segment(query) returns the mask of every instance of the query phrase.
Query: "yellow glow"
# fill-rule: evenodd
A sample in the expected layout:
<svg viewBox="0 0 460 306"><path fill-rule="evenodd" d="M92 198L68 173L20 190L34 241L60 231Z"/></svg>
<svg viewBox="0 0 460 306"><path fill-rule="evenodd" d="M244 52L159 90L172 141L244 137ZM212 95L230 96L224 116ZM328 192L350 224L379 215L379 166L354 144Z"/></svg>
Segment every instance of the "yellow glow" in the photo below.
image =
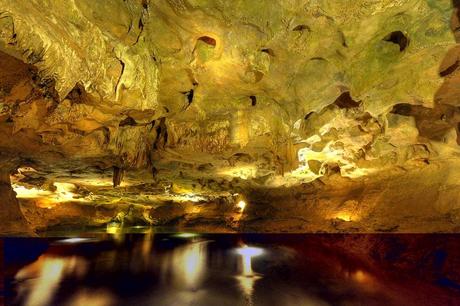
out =
<svg viewBox="0 0 460 306"><path fill-rule="evenodd" d="M342 212L340 213L339 213L334 217L337 219L348 222L354 221L352 219L352 215L350 213Z"/></svg>
<svg viewBox="0 0 460 306"><path fill-rule="evenodd" d="M86 179L82 179L72 180L72 182L79 183L85 185L95 186L100 187L108 187L113 185L112 179L109 178L105 179L92 179L88 178Z"/></svg>
<svg viewBox="0 0 460 306"><path fill-rule="evenodd" d="M17 195L17 198L36 198L48 196L52 194L51 192L40 189L34 187L30 188L26 188L26 187L14 184L12 184L12 186Z"/></svg>
<svg viewBox="0 0 460 306"><path fill-rule="evenodd" d="M171 259L166 268L172 271L177 285L186 287L187 288L193 288L200 285L204 273L207 257L207 241L200 241L188 244L180 248L174 250L172 254Z"/></svg>
<svg viewBox="0 0 460 306"><path fill-rule="evenodd" d="M44 199L40 199L35 202L35 205L40 208L52 209L53 208L56 206L56 203L46 198Z"/></svg>
<svg viewBox="0 0 460 306"><path fill-rule="evenodd" d="M180 202L182 201L186 201L197 202L206 200L207 199L203 197L192 193L188 194L176 195L173 195L174 200L176 200Z"/></svg>
<svg viewBox="0 0 460 306"><path fill-rule="evenodd" d="M246 206L246 202L244 200L240 200L237 204L237 207L241 210L239 211L243 212Z"/></svg>
<svg viewBox="0 0 460 306"><path fill-rule="evenodd" d="M37 207L50 209L56 206L56 204L63 202L76 201L82 202L86 200L74 198L78 195L73 191L77 190L75 184L67 183L56 182L52 184L57 188L54 192L34 187L28 188L17 183L13 183L12 186L17 195L17 199L38 199L35 203Z"/></svg>
<svg viewBox="0 0 460 306"><path fill-rule="evenodd" d="M154 235L152 229L150 229L144 236L144 238L141 247L141 253L144 260L147 263L150 258L151 252L154 240Z"/></svg>
<svg viewBox="0 0 460 306"><path fill-rule="evenodd" d="M71 200L73 199L75 194L71 191L74 191L76 187L75 186L74 184L68 183L62 183L56 182L53 184L56 188L56 193L57 197L63 200Z"/></svg>
<svg viewBox="0 0 460 306"><path fill-rule="evenodd" d="M89 289L84 289L79 291L72 297L67 305L70 306L107 306L116 304L116 299L111 293L106 290L99 289L95 290L89 291Z"/></svg>
<svg viewBox="0 0 460 306"><path fill-rule="evenodd" d="M63 272L65 263L63 259L57 258L48 258L43 264L41 269L39 278L37 282L27 300L26 305L48 305L56 290L59 283L63 276Z"/></svg>
<svg viewBox="0 0 460 306"><path fill-rule="evenodd" d="M112 222L112 223L107 224L106 228L106 232L109 234L118 234L122 232L122 225L117 223Z"/></svg>
<svg viewBox="0 0 460 306"><path fill-rule="evenodd" d="M314 151L311 147L314 143L321 141L321 137L318 134L300 142L308 143L310 147L306 147L298 150L298 155L299 167L292 172L291 175L297 178L302 178L311 181L324 175L324 169L321 169L319 174L313 173L308 165L308 161L315 160L325 164L331 163L334 164L339 164L341 169L341 175L345 177L356 178L367 175L377 170L375 169L359 168L353 160L355 152L351 149L347 150L340 147L351 148L359 148L359 144L351 144L348 146L344 145L337 147L335 141L329 141L320 152ZM341 138L340 142L344 142L345 140ZM327 131L330 127L325 127Z"/></svg>
<svg viewBox="0 0 460 306"><path fill-rule="evenodd" d="M257 171L257 167L254 165L248 165L246 166L231 167L223 168L220 172L219 170L219 175L227 176L232 177L236 177L247 180L247 179L256 177Z"/></svg>
<svg viewBox="0 0 460 306"><path fill-rule="evenodd" d="M21 174L24 172L37 172L37 170L31 167L21 167L17 169L18 173L22 173Z"/></svg>
<svg viewBox="0 0 460 306"><path fill-rule="evenodd" d="M366 282L364 281L368 280L368 274L361 270L357 270L353 275L353 277L356 281L361 282Z"/></svg>
<svg viewBox="0 0 460 306"><path fill-rule="evenodd" d="M237 276L236 279L238 280L240 287L244 293L247 297L252 298L252 294L253 292L254 286L257 280L261 279L261 277L259 276L254 276L256 275L248 277L249 276Z"/></svg>
<svg viewBox="0 0 460 306"><path fill-rule="evenodd" d="M378 280L371 274L363 270L359 269L350 274L352 280L359 284L361 288L371 292L375 290L378 284Z"/></svg>
<svg viewBox="0 0 460 306"><path fill-rule="evenodd" d="M187 194L163 194L155 197L162 200L172 200L176 202L198 202L207 200L207 198L197 194L191 193Z"/></svg>
<svg viewBox="0 0 460 306"><path fill-rule="evenodd" d="M86 261L79 257L50 257L46 255L43 255L33 263L23 268L15 275L15 279L19 281L19 292L24 295L25 305L32 306L41 306L50 305L52 299L59 287L61 280L67 275L75 275L80 276L86 273L87 269L87 265ZM21 282L21 280L25 280L27 279L33 279L33 282Z"/></svg>

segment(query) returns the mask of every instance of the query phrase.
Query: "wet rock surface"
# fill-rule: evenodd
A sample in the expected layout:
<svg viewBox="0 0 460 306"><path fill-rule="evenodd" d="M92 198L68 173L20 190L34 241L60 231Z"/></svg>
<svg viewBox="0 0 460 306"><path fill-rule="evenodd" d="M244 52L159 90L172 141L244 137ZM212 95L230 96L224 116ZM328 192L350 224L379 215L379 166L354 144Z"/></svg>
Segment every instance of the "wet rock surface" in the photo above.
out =
<svg viewBox="0 0 460 306"><path fill-rule="evenodd" d="M33 229L65 224L104 225L115 220L122 223L208 227L231 231L459 231L459 170L460 116L458 86L458 3L446 0L355 1L346 4L323 1L234 2L182 0L158 1L138 0L101 2L85 0L66 4L56 0L35 0L18 3L0 0L0 165L5 176L1 193L7 210L17 207L9 182L15 190L22 212ZM240 212L236 205L244 198L248 206Z"/></svg>

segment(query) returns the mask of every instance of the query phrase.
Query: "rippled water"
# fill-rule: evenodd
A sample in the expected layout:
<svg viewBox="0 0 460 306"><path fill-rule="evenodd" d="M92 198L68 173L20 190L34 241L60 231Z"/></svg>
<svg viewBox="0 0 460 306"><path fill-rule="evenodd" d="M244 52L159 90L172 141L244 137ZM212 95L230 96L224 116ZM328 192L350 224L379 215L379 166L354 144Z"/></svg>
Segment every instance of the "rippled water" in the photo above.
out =
<svg viewBox="0 0 460 306"><path fill-rule="evenodd" d="M220 234L168 233L159 234L148 231L142 234L102 234L81 238L3 238L5 282L4 290L5 304L37 306L52 305L88 306L123 305L293 305L460 305L460 239L454 235L362 235Z"/></svg>

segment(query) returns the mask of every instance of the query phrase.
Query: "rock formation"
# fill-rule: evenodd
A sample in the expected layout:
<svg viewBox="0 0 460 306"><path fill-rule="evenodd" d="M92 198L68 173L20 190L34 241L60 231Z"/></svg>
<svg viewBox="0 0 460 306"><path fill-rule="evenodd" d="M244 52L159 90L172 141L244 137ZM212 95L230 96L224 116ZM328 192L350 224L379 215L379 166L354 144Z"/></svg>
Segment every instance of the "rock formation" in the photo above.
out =
<svg viewBox="0 0 460 306"><path fill-rule="evenodd" d="M213 230L366 231L460 231L460 143L459 40L460 20L455 0L358 0L354 1L302 0L265 1L185 0L152 0L76 1L42 0L18 1L0 0L0 164L2 168L2 210L23 220L9 185L9 175L30 228L43 229L51 225L100 225L111 221L118 213L129 211L143 222L200 226ZM243 213L232 206L243 198L249 205Z"/></svg>

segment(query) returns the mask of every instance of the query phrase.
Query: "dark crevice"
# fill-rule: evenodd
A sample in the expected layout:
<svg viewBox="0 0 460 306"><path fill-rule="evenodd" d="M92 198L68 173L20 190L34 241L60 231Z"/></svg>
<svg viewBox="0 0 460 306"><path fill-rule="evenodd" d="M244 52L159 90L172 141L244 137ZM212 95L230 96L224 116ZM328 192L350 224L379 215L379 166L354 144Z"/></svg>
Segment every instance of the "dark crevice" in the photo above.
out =
<svg viewBox="0 0 460 306"><path fill-rule="evenodd" d="M140 38L142 34L144 29L144 25L142 19L142 17L141 17L138 22L138 27L140 30L135 42L133 45L136 45L138 43Z"/></svg>
<svg viewBox="0 0 460 306"><path fill-rule="evenodd" d="M400 46L400 52L402 52L406 49L409 44L409 40L408 38L403 32L399 31L394 31L388 35L383 39L384 41L391 42Z"/></svg>
<svg viewBox="0 0 460 306"><path fill-rule="evenodd" d="M441 77L444 77L449 75L456 71L459 66L459 61L457 60L454 64L444 70L439 73Z"/></svg>
<svg viewBox="0 0 460 306"><path fill-rule="evenodd" d="M121 167L114 166L113 169L113 187L121 186L120 185L123 179L124 173L124 169L120 168Z"/></svg>
<svg viewBox="0 0 460 306"><path fill-rule="evenodd" d="M128 126L135 126L137 124L135 120L131 117L127 116L129 117L127 117L119 123L119 127Z"/></svg>
<svg viewBox="0 0 460 306"><path fill-rule="evenodd" d="M358 107L361 103L361 101L355 101L351 96L349 91L342 93L336 100L334 103L336 105L340 108L353 108Z"/></svg>
<svg viewBox="0 0 460 306"><path fill-rule="evenodd" d="M198 39L198 40L203 42L207 44L208 45L215 47L216 45L216 40L214 38L207 36L203 36L199 38Z"/></svg>
<svg viewBox="0 0 460 306"><path fill-rule="evenodd" d="M460 121L457 125L457 144L460 145Z"/></svg>
<svg viewBox="0 0 460 306"><path fill-rule="evenodd" d="M309 59L312 61L316 61L314 60L321 61L327 61L325 58L321 57L313 57Z"/></svg>
<svg viewBox="0 0 460 306"><path fill-rule="evenodd" d="M45 51L43 48L41 51L37 53L38 52L30 51L30 52L27 56L27 62L33 65L34 65L42 61L45 53Z"/></svg>
<svg viewBox="0 0 460 306"><path fill-rule="evenodd" d="M76 128L72 128L69 124L68 131L70 132L81 136L85 136L88 134L84 131Z"/></svg>
<svg viewBox="0 0 460 306"><path fill-rule="evenodd" d="M261 49L261 52L267 53L269 55L273 57L275 57L275 55L274 51L270 48L263 48L265 49Z"/></svg>
<svg viewBox="0 0 460 306"><path fill-rule="evenodd" d="M304 120L308 120L310 117L314 112L309 112L311 113L306 114L304 118Z"/></svg>
<svg viewBox="0 0 460 306"><path fill-rule="evenodd" d="M190 90L186 92L182 92L180 93L184 94L187 100L187 104L188 103L186 107L185 106L185 110L192 104L194 96L194 89L190 89Z"/></svg>
<svg viewBox="0 0 460 306"><path fill-rule="evenodd" d="M311 28L307 25L303 24L299 25L298 25L292 29L294 30L292 31L297 31L301 32L307 30L309 32L311 32Z"/></svg>
<svg viewBox="0 0 460 306"><path fill-rule="evenodd" d="M348 46L345 35L344 34L342 31L339 31L340 36L342 41L342 46L348 48Z"/></svg>
<svg viewBox="0 0 460 306"><path fill-rule="evenodd" d="M78 82L75 86L69 93L66 97L66 99L68 99L72 101L74 103L80 104L85 103L88 101L88 97L84 87L79 83Z"/></svg>
<svg viewBox="0 0 460 306"><path fill-rule="evenodd" d="M251 101L251 105L254 106L256 106L257 102L257 100L256 96L252 95L250 97Z"/></svg>
<svg viewBox="0 0 460 306"><path fill-rule="evenodd" d="M105 145L109 144L110 140L110 132L109 128L105 127L101 127L102 133L103 131L104 139L104 143Z"/></svg>
<svg viewBox="0 0 460 306"><path fill-rule="evenodd" d="M125 68L125 63L120 59L118 59L122 67L120 74L120 75L115 86L115 92L119 91L118 90L118 87L122 78Z"/></svg>
<svg viewBox="0 0 460 306"><path fill-rule="evenodd" d="M255 81L256 83L261 81L263 79L264 75L263 73L257 70L254 71Z"/></svg>
<svg viewBox="0 0 460 306"><path fill-rule="evenodd" d="M452 0L452 4L454 8L460 8L460 0Z"/></svg>
<svg viewBox="0 0 460 306"><path fill-rule="evenodd" d="M392 108L391 113L400 115L405 116L411 116L412 114L412 105L405 103L401 103L393 106L393 110Z"/></svg>
<svg viewBox="0 0 460 306"><path fill-rule="evenodd" d="M153 148L154 150L163 149L167 143L168 139L168 134L166 124L166 120L163 116L160 120L159 124L156 129L156 138L153 144Z"/></svg>
<svg viewBox="0 0 460 306"><path fill-rule="evenodd" d="M189 104L190 105L193 101L194 93L194 89L190 89L190 91L185 94L188 102Z"/></svg>
<svg viewBox="0 0 460 306"><path fill-rule="evenodd" d="M156 167L152 166L151 171L153 180L156 181L158 173L158 171Z"/></svg>

